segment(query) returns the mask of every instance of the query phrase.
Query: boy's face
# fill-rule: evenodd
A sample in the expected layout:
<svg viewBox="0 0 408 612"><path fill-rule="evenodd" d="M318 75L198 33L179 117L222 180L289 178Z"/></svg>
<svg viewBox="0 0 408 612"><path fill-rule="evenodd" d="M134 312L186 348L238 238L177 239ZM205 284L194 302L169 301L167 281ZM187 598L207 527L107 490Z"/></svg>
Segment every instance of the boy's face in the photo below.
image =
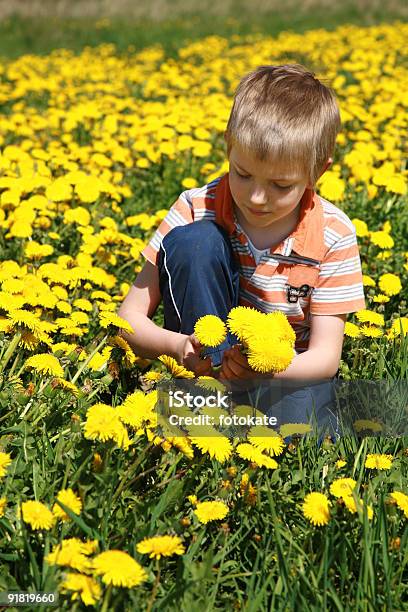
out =
<svg viewBox="0 0 408 612"><path fill-rule="evenodd" d="M312 187L303 169L295 169L289 170L286 164L282 162L259 161L251 154L244 151L236 145L232 145L229 157L230 166L229 177L230 189L234 202L247 223L254 228L266 228L285 218L296 210L306 188Z"/></svg>

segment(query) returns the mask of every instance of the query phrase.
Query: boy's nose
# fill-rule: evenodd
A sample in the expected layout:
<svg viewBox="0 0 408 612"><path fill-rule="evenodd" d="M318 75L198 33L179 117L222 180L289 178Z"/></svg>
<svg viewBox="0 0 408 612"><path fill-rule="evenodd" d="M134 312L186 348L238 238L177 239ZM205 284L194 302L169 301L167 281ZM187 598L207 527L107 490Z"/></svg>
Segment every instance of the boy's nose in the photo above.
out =
<svg viewBox="0 0 408 612"><path fill-rule="evenodd" d="M266 203L267 202L266 193L264 189L258 188L251 193L250 199L252 204L257 205L262 205Z"/></svg>

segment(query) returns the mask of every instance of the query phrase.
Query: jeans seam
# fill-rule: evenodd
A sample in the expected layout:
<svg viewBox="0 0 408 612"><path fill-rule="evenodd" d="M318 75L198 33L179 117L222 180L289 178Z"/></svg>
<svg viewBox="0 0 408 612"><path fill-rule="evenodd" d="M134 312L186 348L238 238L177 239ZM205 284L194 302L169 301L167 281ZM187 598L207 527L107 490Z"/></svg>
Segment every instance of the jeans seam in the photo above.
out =
<svg viewBox="0 0 408 612"><path fill-rule="evenodd" d="M163 250L164 254L164 266L168 276L169 280L169 290L172 302L175 310L179 319L180 325L181 328L181 317L175 301L172 289L172 280L171 275L167 266L167 254L162 241L161 246Z"/></svg>

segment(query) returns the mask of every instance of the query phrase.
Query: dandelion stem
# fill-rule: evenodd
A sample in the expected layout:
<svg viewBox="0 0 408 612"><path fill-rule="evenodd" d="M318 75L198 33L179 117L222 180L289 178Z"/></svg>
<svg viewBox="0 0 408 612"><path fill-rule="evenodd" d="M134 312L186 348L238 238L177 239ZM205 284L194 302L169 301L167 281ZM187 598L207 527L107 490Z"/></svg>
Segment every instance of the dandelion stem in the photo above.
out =
<svg viewBox="0 0 408 612"><path fill-rule="evenodd" d="M71 432L71 428L69 428L64 430L63 430L56 435L51 438L49 440L51 443L56 441L58 438L63 437Z"/></svg>
<svg viewBox="0 0 408 612"><path fill-rule="evenodd" d="M12 375L16 367L19 360L20 355L18 352L15 358L11 368L8 374L9 378Z"/></svg>
<svg viewBox="0 0 408 612"><path fill-rule="evenodd" d="M109 609L109 605L112 589L112 584L109 584L109 585L105 593L105 594L102 607L101 610L101 612L107 612Z"/></svg>
<svg viewBox="0 0 408 612"><path fill-rule="evenodd" d="M21 331L17 331L14 336L9 345L4 355L0 365L0 372L3 372L8 362L12 356L22 336L22 332Z"/></svg>
<svg viewBox="0 0 408 612"><path fill-rule="evenodd" d="M132 465L128 469L123 476L114 494L112 499L112 503L116 501L125 486L128 482L128 479L131 474L135 472L135 471L139 466L143 459L146 454L146 452L150 450L152 446L152 443L149 443L145 448L138 456Z"/></svg>
<svg viewBox="0 0 408 612"><path fill-rule="evenodd" d="M156 560L156 572L157 570L155 581L153 587L151 596L149 600L147 608L146 607L146 612L151 612L154 603L156 598L158 588L160 581L160 564L159 560Z"/></svg>
<svg viewBox="0 0 408 612"><path fill-rule="evenodd" d="M20 416L20 419L23 419L26 415L33 403L35 398L33 397L27 404L24 409ZM38 391L37 395L40 395L48 383L48 379L46 379L46 380L42 382Z"/></svg>
<svg viewBox="0 0 408 612"><path fill-rule="evenodd" d="M94 350L87 358L82 364L70 382L75 383L83 371L88 365L91 360L107 341L109 334L105 334L105 335L97 346Z"/></svg>

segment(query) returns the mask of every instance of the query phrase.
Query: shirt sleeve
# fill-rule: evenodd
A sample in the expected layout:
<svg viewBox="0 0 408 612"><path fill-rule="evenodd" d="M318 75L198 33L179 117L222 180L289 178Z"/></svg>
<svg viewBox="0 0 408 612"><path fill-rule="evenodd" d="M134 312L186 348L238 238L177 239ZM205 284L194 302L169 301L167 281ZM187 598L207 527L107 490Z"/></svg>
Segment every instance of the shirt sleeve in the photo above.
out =
<svg viewBox="0 0 408 612"><path fill-rule="evenodd" d="M355 230L338 239L329 249L321 265L316 286L311 297L310 313L316 315L330 315L351 313L365 308L364 290L360 257Z"/></svg>
<svg viewBox="0 0 408 612"><path fill-rule="evenodd" d="M144 258L156 266L161 243L164 237L169 231L175 227L185 225L194 221L193 208L192 203L188 195L188 192L183 192L172 206L164 219L159 226L151 239L142 252Z"/></svg>

